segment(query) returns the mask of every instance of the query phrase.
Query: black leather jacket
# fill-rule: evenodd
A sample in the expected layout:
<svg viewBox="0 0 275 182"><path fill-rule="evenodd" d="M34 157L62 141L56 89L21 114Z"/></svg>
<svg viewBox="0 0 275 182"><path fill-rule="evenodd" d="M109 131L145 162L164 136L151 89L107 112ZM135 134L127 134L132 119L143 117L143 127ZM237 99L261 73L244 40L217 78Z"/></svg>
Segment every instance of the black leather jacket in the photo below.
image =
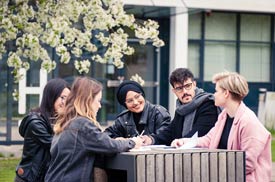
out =
<svg viewBox="0 0 275 182"><path fill-rule="evenodd" d="M149 101L146 101L139 123L140 125L144 125L144 135L152 134L153 133L157 134L171 123L171 118L169 112L163 106L151 104ZM114 138L119 137L123 137L127 138L136 136L139 134L137 131L132 112L128 110L124 111L118 115L113 125L107 128L104 132L108 133L110 137Z"/></svg>
<svg viewBox="0 0 275 182"><path fill-rule="evenodd" d="M164 131L157 135L152 135L153 138L155 143L153 144L163 144L170 145L173 140L178 138L191 137L192 137L195 132L198 131L198 135L199 137L203 136L208 133L208 132L215 124L217 120L218 116L220 110L214 105L214 101L212 100L207 100L204 102L197 108L192 128L187 135L183 136L182 135L183 126L184 118L185 116L180 115L176 110L174 118L171 123Z"/></svg>
<svg viewBox="0 0 275 182"><path fill-rule="evenodd" d="M17 176L23 180L30 182L40 182L44 181L44 177L49 165L50 159L50 149L53 135L53 131L51 125L40 113L32 112L24 118L21 123L19 127L19 131L20 135L24 138L24 144L23 149L22 158L16 169Z"/></svg>

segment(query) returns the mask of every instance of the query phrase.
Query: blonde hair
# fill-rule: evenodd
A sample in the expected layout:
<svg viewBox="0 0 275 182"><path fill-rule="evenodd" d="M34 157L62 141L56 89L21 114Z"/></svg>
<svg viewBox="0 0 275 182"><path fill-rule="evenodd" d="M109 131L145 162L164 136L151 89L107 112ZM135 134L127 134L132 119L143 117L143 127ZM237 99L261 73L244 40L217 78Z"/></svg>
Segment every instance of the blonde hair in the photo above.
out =
<svg viewBox="0 0 275 182"><path fill-rule="evenodd" d="M72 121L75 117L82 116L87 118L98 127L101 128L99 123L98 123L96 119L96 115L95 111L92 110L91 104L93 101L96 95L101 91L102 91L102 84L96 80L86 77L77 77L74 82L72 86L71 91L66 101L66 105L63 113L62 113L58 116L56 124L54 126L54 132L57 134L61 133Z"/></svg>
<svg viewBox="0 0 275 182"><path fill-rule="evenodd" d="M248 84L245 78L239 74L235 72L231 72L225 71L227 72L223 72L215 74L212 79L213 83L218 83L221 88L227 90L231 93L233 100L242 101L247 95L249 91Z"/></svg>

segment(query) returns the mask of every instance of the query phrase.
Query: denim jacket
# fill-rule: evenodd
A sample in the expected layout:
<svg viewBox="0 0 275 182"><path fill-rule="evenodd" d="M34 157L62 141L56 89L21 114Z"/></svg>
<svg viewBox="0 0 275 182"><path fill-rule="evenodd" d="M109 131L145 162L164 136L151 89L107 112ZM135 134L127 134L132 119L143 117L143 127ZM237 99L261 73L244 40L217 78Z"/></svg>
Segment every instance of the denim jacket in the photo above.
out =
<svg viewBox="0 0 275 182"><path fill-rule="evenodd" d="M45 178L45 182L59 182L63 181L70 182L89 182L93 180L92 172L96 154L108 154L122 152L134 148L135 144L132 140L116 140L111 138L92 123L88 118L82 117L78 117L72 121L60 134L54 136L53 139L51 149L51 160L49 168Z"/></svg>

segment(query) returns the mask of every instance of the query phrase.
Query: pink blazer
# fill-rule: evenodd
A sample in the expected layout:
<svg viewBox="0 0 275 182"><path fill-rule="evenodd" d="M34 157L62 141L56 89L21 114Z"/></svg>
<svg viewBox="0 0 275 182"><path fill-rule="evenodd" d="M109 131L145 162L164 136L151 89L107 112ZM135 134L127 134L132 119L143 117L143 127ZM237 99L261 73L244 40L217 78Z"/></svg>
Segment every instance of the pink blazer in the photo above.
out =
<svg viewBox="0 0 275 182"><path fill-rule="evenodd" d="M245 151L246 161L246 181L253 182L258 182L263 181L267 182L271 181L272 160L271 159L271 135L262 124L252 110L251 110L242 102L239 107L235 116L229 135L228 140L227 149L232 150L240 150ZM213 128L204 136L199 138L197 146L212 149L217 149L221 136L226 120L226 110L225 108L219 116L218 120Z"/></svg>

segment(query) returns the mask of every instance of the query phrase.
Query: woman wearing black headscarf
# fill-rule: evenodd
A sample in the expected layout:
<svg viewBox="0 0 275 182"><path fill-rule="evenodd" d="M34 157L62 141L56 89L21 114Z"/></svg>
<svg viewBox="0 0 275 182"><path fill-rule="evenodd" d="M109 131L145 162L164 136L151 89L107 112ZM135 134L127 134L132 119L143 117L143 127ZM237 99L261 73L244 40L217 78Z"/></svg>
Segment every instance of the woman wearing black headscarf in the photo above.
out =
<svg viewBox="0 0 275 182"><path fill-rule="evenodd" d="M105 131L107 133L113 138L123 137L124 138L128 138L136 136L142 134L146 135L159 133L163 128L170 124L170 115L168 111L163 107L159 105L155 105L151 103L145 99L145 93L141 85L134 81L124 81L119 85L117 93L117 99L120 104L126 108L126 109L118 115L113 125L107 128Z"/></svg>

